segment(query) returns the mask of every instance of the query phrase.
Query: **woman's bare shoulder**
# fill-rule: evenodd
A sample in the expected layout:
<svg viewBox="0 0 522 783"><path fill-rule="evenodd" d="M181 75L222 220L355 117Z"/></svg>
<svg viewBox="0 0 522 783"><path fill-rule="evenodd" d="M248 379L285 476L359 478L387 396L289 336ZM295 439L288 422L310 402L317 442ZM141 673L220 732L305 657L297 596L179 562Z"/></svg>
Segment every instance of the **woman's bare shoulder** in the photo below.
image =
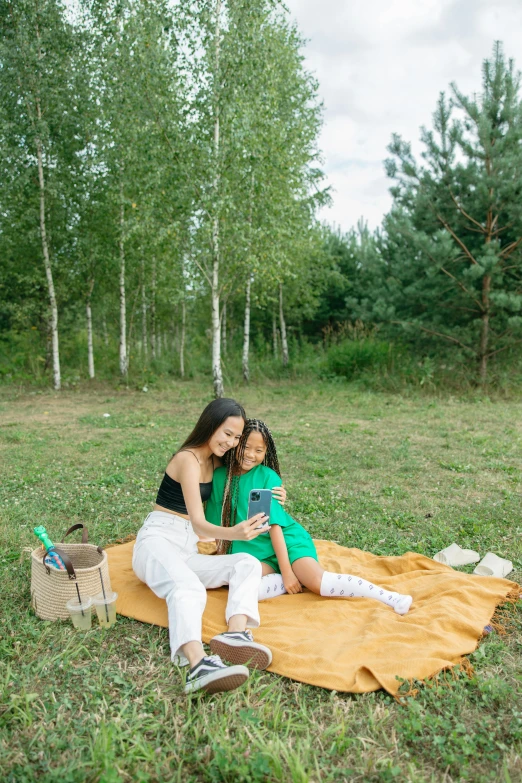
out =
<svg viewBox="0 0 522 783"><path fill-rule="evenodd" d="M166 472L169 476L175 480L177 480L177 473L181 471L185 472L186 470L199 474L200 472L200 466L198 458L193 452L187 451L179 451L174 454L167 465Z"/></svg>

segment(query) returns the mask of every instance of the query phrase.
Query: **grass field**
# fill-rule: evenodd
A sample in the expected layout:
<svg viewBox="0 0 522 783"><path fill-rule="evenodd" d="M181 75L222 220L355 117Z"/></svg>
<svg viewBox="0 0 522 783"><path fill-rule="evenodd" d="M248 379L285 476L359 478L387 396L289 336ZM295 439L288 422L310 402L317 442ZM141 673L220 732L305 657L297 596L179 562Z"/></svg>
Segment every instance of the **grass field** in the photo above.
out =
<svg viewBox="0 0 522 783"><path fill-rule="evenodd" d="M81 520L88 526L92 540L103 545L137 531L152 503L166 462L209 398L209 387L187 381L147 393L98 387L71 392L21 394L10 388L0 391L0 515L2 591L0 635L0 765L2 779L11 783L30 781L99 782L279 781L296 783L338 781L522 781L522 613L512 605L503 610L507 634L491 633L470 657L475 675L442 675L401 704L383 692L357 696L325 691L264 673L253 674L245 689L218 697L186 699L179 672L169 662L167 631L122 618L111 631L74 632L70 624L41 622L29 607L30 562L26 551L36 546L32 526L43 523L57 540L68 525ZM254 389L230 389L247 407L247 413L265 418L275 434L289 497L288 510L315 535L382 554L401 554L411 549L430 555L453 541L485 553L489 549L512 559L517 570L509 577L522 582L521 514L522 482L522 404L515 402L466 401L363 394L346 385L289 383Z"/></svg>

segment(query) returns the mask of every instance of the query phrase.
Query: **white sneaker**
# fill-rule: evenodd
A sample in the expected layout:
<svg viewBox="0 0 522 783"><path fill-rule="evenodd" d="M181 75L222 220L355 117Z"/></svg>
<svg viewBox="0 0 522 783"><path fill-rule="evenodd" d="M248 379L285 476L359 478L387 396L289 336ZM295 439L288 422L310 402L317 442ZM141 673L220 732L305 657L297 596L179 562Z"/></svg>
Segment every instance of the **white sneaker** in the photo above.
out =
<svg viewBox="0 0 522 783"><path fill-rule="evenodd" d="M210 655L205 657L197 664L189 670L185 687L183 692L188 693L203 690L208 693L213 693L232 690L243 684L249 678L249 670L244 666L228 666L223 663L219 655Z"/></svg>

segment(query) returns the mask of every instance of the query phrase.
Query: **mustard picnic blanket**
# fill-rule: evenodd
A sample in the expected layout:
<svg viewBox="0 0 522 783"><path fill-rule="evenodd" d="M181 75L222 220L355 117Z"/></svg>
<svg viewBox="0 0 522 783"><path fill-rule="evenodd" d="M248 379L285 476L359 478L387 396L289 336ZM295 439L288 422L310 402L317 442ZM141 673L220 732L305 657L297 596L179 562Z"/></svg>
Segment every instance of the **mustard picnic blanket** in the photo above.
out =
<svg viewBox="0 0 522 783"><path fill-rule="evenodd" d="M427 679L443 668L459 663L462 656L474 651L496 608L518 585L508 580L460 573L413 551L396 557L378 556L356 549L345 548L328 541L315 541L320 562L326 570L360 576L389 589L414 596L409 614L401 617L388 607L372 599L329 599L307 592L295 595L285 595L259 603L262 624L255 632L255 640L270 646L274 658L268 670L294 680L333 690L359 693L383 689L395 695L401 684L399 679ZM134 541L107 549L112 587L118 593L117 610L119 614L147 623L168 627L166 602L158 597L134 575L131 564ZM208 598L203 620L203 642L227 628L224 622L227 588L206 591Z"/></svg>

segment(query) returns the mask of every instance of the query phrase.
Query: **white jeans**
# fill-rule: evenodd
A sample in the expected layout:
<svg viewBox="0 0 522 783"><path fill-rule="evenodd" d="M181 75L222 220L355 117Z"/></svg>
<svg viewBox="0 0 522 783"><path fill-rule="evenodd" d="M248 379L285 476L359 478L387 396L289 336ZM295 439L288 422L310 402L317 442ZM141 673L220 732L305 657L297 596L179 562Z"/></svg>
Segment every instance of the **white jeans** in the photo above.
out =
<svg viewBox="0 0 522 783"><path fill-rule="evenodd" d="M147 516L138 534L133 552L132 567L139 579L147 584L158 597L166 599L168 611L171 653L172 661L185 666L188 662L179 648L190 641L201 641L203 612L206 604L206 588L216 588L229 584L229 591L225 618L227 623L232 616L239 614L246 615L248 628L259 626L258 595L262 572L261 562L247 553L220 556L199 554L197 548L198 537L194 532L191 522L182 517L164 512L154 511Z"/></svg>

